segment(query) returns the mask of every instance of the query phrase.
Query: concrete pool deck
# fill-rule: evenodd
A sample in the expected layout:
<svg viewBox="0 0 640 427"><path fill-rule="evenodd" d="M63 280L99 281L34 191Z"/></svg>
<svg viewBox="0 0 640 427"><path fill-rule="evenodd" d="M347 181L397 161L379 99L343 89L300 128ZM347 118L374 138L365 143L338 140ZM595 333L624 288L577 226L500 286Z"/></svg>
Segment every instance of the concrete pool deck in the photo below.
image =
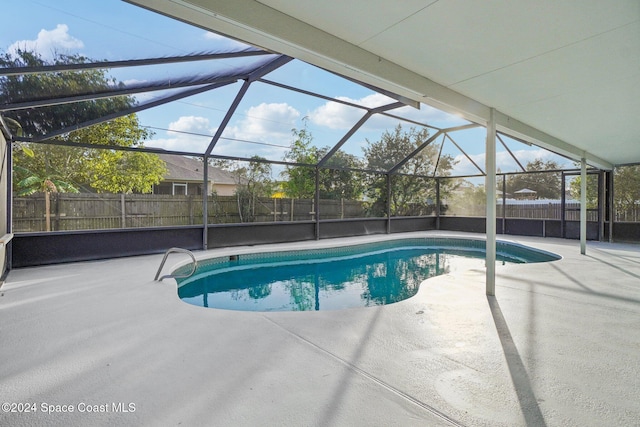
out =
<svg viewBox="0 0 640 427"><path fill-rule="evenodd" d="M473 270L435 277L423 283L416 297L383 307L313 312L241 312L201 308L179 301L174 280L152 281L163 255L157 255L12 270L0 292L0 399L27 413L0 412L0 425L95 425L346 426L640 426L640 245L588 242L587 255L579 255L579 241L498 235L499 240L513 241L560 254L564 259L544 264L497 265L496 298L485 296L484 270ZM424 232L286 244L287 249L349 242L432 235L480 237L472 234ZM207 255L259 250L255 247L207 251ZM165 272L186 256L171 255Z"/></svg>

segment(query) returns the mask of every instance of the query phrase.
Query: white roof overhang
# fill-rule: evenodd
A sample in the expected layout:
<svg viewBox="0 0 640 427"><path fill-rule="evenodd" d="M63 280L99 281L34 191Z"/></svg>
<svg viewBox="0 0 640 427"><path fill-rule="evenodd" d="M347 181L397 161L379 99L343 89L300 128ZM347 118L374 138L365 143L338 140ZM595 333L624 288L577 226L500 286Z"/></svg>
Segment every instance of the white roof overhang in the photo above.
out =
<svg viewBox="0 0 640 427"><path fill-rule="evenodd" d="M640 6L638 0L576 1L541 0L534 2L499 0L473 2L458 0L388 2L384 0L319 1L305 0L126 0L132 3L263 48L285 54L458 115L477 123L486 124L491 107L496 110L497 130L575 159L583 157L593 166L609 169L614 165L640 162Z"/></svg>

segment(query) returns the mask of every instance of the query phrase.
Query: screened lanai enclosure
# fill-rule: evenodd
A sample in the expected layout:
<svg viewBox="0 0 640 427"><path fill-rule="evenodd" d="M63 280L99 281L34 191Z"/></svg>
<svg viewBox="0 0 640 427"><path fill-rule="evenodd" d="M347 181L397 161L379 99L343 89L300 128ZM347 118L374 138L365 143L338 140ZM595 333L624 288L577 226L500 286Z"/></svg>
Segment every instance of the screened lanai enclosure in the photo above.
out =
<svg viewBox="0 0 640 427"><path fill-rule="evenodd" d="M105 32L101 59L74 52L42 53L27 43L12 45L3 52L0 74L2 129L5 140L3 187L8 197L6 233L13 235L7 264L16 267L162 252L171 247L197 249L424 230L485 232L487 208L485 142L487 136L486 123L470 121L390 91L270 50L253 47L148 11L156 27L180 27L185 39L177 37L171 46L107 26L92 30ZM496 137L496 233L576 239L580 238L581 162L577 159L499 130ZM638 240L640 236L640 168L632 164L605 171L591 166L586 172L587 239L596 240ZM139 45L134 54L121 46ZM200 45L187 42L198 35Z"/></svg>

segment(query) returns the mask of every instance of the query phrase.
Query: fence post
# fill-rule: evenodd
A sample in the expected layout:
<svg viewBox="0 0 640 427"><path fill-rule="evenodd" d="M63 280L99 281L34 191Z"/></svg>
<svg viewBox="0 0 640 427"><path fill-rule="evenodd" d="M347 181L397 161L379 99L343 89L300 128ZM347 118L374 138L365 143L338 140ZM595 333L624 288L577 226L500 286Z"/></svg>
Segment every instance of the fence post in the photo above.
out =
<svg viewBox="0 0 640 427"><path fill-rule="evenodd" d="M126 215L125 194L121 192L121 228L126 228Z"/></svg>
<svg viewBox="0 0 640 427"><path fill-rule="evenodd" d="M51 206L50 199L50 193L47 189L45 192L45 231L50 232L51 230L51 219L50 204Z"/></svg>

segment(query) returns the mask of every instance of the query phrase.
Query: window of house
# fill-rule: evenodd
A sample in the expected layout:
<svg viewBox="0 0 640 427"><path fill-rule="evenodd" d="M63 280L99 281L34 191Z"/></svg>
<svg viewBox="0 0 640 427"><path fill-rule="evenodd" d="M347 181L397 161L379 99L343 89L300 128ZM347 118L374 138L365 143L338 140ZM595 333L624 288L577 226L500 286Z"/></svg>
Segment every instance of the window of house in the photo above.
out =
<svg viewBox="0 0 640 427"><path fill-rule="evenodd" d="M187 195L187 184L185 183L173 183L173 195Z"/></svg>

